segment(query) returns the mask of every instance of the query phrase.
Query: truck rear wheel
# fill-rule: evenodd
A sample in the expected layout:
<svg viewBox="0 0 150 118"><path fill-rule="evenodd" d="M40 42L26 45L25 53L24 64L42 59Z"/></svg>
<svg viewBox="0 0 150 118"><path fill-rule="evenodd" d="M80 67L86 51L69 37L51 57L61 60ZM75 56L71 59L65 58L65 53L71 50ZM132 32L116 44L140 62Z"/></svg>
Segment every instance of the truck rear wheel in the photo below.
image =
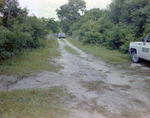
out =
<svg viewBox="0 0 150 118"><path fill-rule="evenodd" d="M140 58L137 56L137 52L135 50L131 55L131 60L135 63L136 63L140 62Z"/></svg>

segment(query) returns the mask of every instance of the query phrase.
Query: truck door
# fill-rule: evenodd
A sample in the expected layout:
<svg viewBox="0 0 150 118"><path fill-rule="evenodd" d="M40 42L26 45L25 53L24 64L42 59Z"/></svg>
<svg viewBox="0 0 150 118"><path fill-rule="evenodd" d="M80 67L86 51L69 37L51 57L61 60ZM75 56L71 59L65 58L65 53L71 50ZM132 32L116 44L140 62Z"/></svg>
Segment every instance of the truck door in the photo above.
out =
<svg viewBox="0 0 150 118"><path fill-rule="evenodd" d="M141 52L140 57L147 60L150 60L150 33L146 38L145 40L147 41L143 42L141 49Z"/></svg>

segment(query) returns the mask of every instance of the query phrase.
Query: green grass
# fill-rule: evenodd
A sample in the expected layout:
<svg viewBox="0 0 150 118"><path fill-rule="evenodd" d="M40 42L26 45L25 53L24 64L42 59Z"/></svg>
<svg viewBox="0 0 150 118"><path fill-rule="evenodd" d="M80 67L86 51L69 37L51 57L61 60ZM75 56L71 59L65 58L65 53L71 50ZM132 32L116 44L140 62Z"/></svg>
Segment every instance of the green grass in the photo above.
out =
<svg viewBox="0 0 150 118"><path fill-rule="evenodd" d="M0 66L0 74L10 75L14 75L18 76L19 80L21 78L25 78L31 75L36 74L40 72L45 70L48 71L58 71L56 70L60 68L60 66L55 66L53 58L59 56L60 56L60 52L58 50L59 45L57 41L53 38L49 37L50 38L46 40L46 44L47 44L45 48L38 49L34 49L29 51L29 49L25 50L20 54L16 55L10 59L7 60L3 62ZM51 63L52 62L54 63Z"/></svg>
<svg viewBox="0 0 150 118"><path fill-rule="evenodd" d="M73 54L78 55L80 54L75 50L69 46L67 45L64 47L66 51L67 50L69 53ZM66 42L62 39L60 39L60 41L66 44Z"/></svg>
<svg viewBox="0 0 150 118"><path fill-rule="evenodd" d="M103 83L104 85L104 82L100 81L91 81L89 82L81 82L83 86L84 87L91 91L100 91L102 86Z"/></svg>
<svg viewBox="0 0 150 118"><path fill-rule="evenodd" d="M59 39L60 41L66 43L64 39Z"/></svg>
<svg viewBox="0 0 150 118"><path fill-rule="evenodd" d="M79 55L79 53L75 50L69 46L67 44L64 48L70 53L72 54Z"/></svg>
<svg viewBox="0 0 150 118"><path fill-rule="evenodd" d="M20 90L16 90L9 92L5 92L7 91L0 92L0 118L41 118L67 118L69 114L69 110L66 108L65 107L65 103L66 105L68 100L69 101L73 99L74 97L72 94L68 93L68 91L61 87L52 87L52 88L48 90L40 89L32 89Z"/></svg>
<svg viewBox="0 0 150 118"><path fill-rule="evenodd" d="M147 85L146 89L147 89L149 93L150 91L150 85Z"/></svg>
<svg viewBox="0 0 150 118"><path fill-rule="evenodd" d="M88 45L83 45L82 42L74 40L75 39L72 38L68 39L70 42L82 50L89 53L93 54L95 56L99 57L107 63L116 64L120 64L125 63L129 61L130 61L130 55L128 54L123 54L120 52L116 50L109 50L102 46Z"/></svg>
<svg viewBox="0 0 150 118"><path fill-rule="evenodd" d="M82 86L86 88L90 91L98 91L107 90L111 90L108 86L107 87L103 81L91 81L89 82L81 82Z"/></svg>

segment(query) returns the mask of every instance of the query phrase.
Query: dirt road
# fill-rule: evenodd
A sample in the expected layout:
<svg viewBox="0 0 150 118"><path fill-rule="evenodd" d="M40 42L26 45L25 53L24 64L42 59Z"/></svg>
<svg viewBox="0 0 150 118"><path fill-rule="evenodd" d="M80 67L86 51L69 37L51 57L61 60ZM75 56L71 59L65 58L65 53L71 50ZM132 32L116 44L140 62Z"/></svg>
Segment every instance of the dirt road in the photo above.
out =
<svg viewBox="0 0 150 118"><path fill-rule="evenodd" d="M9 87L9 90L19 89L26 88L49 88L52 86L65 86L72 94L76 96L76 97L68 106L71 112L70 114L70 118L120 118L124 117L137 118L150 118L150 89L146 88L150 82L150 77L138 74L134 74L134 68L144 68L138 64L133 64L128 67L132 69L132 73L127 70L118 68L111 65L107 64L100 59L82 51L74 46L65 39L60 39L59 42L60 46L60 50L63 56L55 59L56 63L65 67L58 72L45 72L41 73L36 76L27 78L22 80L15 84ZM79 53L79 55L72 54L68 52L64 47L68 45ZM149 68L145 68L149 70Z"/></svg>

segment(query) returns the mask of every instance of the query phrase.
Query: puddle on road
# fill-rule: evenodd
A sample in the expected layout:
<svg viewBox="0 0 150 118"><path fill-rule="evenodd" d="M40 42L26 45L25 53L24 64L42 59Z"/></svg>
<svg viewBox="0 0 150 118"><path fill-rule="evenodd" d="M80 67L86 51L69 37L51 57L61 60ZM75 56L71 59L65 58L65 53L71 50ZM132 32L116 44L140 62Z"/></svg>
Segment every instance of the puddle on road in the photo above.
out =
<svg viewBox="0 0 150 118"><path fill-rule="evenodd" d="M60 48L62 55L60 58L56 58L55 61L61 65L65 67L57 73L53 72L43 72L35 76L24 79L13 85L9 87L9 90L29 88L49 88L52 86L65 86L69 91L71 93L76 96L76 100L75 100L67 106L70 108L70 118L103 118L107 117L110 118L114 117L115 118L138 117L149 118L150 114L150 92L145 91L146 83L149 83L149 81L146 77L143 79L139 76L135 74L130 75L126 70L122 70L105 63L103 61L96 58L91 55L86 53L74 46L65 39L63 39L64 41L59 40ZM78 52L80 56L75 55L67 52L64 48L66 45L69 46ZM131 65L132 69L136 65Z"/></svg>

